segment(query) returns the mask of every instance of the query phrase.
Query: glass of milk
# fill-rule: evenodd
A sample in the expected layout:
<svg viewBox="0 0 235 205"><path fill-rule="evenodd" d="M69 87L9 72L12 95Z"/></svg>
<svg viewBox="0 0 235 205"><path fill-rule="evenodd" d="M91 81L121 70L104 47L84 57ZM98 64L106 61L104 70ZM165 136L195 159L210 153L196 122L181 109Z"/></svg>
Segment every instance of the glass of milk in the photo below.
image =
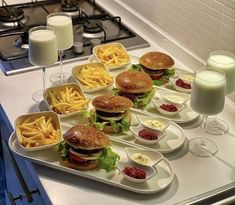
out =
<svg viewBox="0 0 235 205"><path fill-rule="evenodd" d="M58 52L59 50L60 72L56 73L51 76L50 77L50 81L55 84L61 84L67 82L67 80L70 75L70 73L63 72L62 66L63 62L63 51L71 48L73 44L73 29L71 16L69 14L62 12L57 12L51 14L47 16L47 26L49 26L55 29L55 32L57 40Z"/></svg>
<svg viewBox="0 0 235 205"><path fill-rule="evenodd" d="M46 67L54 64L58 59L58 52L56 36L54 32L54 29L47 26L36 26L38 27L34 27L29 30L29 60L31 64L38 66L42 66L43 74L43 90L36 91L33 95L33 98L36 102L40 102L43 98L43 93L46 87L46 70L45 72Z"/></svg>
<svg viewBox="0 0 235 205"><path fill-rule="evenodd" d="M211 156L216 153L218 149L216 144L211 140L204 137L205 129L207 121L207 116L215 115L219 113L223 110L225 101L226 87L226 74L222 71L217 71L205 69L197 72L194 79L192 89L191 95L190 104L193 110L197 112L203 116L202 133L202 137L191 139L189 142L189 150L194 154L201 157L207 157Z"/></svg>
<svg viewBox="0 0 235 205"><path fill-rule="evenodd" d="M221 70L225 72L226 74L226 94L228 94L232 93L235 89L235 56L233 53L226 51L221 50L217 50L210 53L208 58L207 61L207 69L220 71ZM207 122L206 132L210 134L219 135L224 134L228 132L229 128L228 124L224 121L220 119L217 118L217 115L216 117L208 118L208 124Z"/></svg>

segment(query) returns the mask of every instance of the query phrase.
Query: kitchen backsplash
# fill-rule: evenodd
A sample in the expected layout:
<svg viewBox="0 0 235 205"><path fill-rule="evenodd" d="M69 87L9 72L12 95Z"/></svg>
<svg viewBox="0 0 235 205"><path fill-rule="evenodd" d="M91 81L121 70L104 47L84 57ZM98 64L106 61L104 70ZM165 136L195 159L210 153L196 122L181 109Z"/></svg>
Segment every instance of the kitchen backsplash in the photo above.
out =
<svg viewBox="0 0 235 205"><path fill-rule="evenodd" d="M221 49L233 52L235 53L235 0L133 0L122 0L122 2L141 15L149 20L158 27L159 27L184 47L190 51L195 55L205 61L210 51Z"/></svg>

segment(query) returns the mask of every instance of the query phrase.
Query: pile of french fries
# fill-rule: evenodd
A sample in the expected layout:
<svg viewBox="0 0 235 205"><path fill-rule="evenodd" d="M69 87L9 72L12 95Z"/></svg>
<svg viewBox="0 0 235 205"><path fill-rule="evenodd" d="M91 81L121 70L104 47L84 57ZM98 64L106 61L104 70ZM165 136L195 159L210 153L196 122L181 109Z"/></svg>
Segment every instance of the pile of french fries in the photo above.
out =
<svg viewBox="0 0 235 205"><path fill-rule="evenodd" d="M75 76L84 87L88 89L92 89L96 88L105 87L112 84L113 82L113 78L106 70L104 66L95 64L93 65L87 65L81 68L75 75Z"/></svg>
<svg viewBox="0 0 235 205"><path fill-rule="evenodd" d="M60 129L56 129L51 117L47 118L45 116L41 116L41 117L35 119L31 117L29 117L21 123L16 126L17 131L19 138L20 144L25 147L27 148L40 146L45 145L54 144L59 142L61 137L60 134Z"/></svg>
<svg viewBox="0 0 235 205"><path fill-rule="evenodd" d="M122 46L114 45L105 45L100 47L99 47L97 51L97 56L100 60L101 62L107 66L121 65L125 64L129 62L129 57L127 53L123 47Z"/></svg>
<svg viewBox="0 0 235 205"><path fill-rule="evenodd" d="M74 112L79 111L87 107L89 100L88 100L77 90L73 87L71 87L65 86L64 89L63 89L59 91L53 90L54 89L48 91L47 96L47 100L53 111L54 111L58 114L65 114Z"/></svg>

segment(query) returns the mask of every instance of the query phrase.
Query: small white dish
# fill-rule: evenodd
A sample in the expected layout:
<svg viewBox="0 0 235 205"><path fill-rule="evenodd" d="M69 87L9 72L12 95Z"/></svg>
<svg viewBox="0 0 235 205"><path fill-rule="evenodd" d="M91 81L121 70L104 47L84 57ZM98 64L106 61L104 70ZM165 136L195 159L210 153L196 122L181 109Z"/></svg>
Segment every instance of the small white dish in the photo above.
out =
<svg viewBox="0 0 235 205"><path fill-rule="evenodd" d="M166 116L174 116L181 112L185 107L185 105L183 104L176 103L170 102L166 100L163 98L162 98L158 100L153 100L153 103L157 109L160 113ZM171 104L176 106L177 110L178 111L171 112L161 108L160 106L164 104Z"/></svg>
<svg viewBox="0 0 235 205"><path fill-rule="evenodd" d="M55 112L47 111L43 112L39 112L31 113L19 116L15 121L14 126L15 124L15 128L17 139L20 145L20 147L26 151L35 151L47 149L56 146L62 139L63 138L62 131L60 123L60 120L58 116ZM55 140L51 143L48 142L46 138L44 140L39 138L35 138L37 133L33 135L33 134L29 136L30 131L31 132L40 132L40 130L35 131L36 123L38 124L38 127L40 127L41 123L39 123L39 119L43 118L49 123L51 122L52 127L53 125L53 132L57 133L57 139ZM32 143L39 143L39 141L41 145L38 145L32 146L31 142ZM28 145L23 145L26 141ZM34 123L35 127L31 128ZM22 133L26 131L25 135ZM25 138L27 139L22 139Z"/></svg>
<svg viewBox="0 0 235 205"><path fill-rule="evenodd" d="M95 57L95 60L102 63L110 70L119 68L124 67L130 64L131 63L131 59L127 52L126 48L120 43L106 43L108 44L103 44L95 46L93 49L93 53ZM110 62L110 57L113 58L114 58L112 54L111 56L110 53L114 54L117 49L118 51L116 58L115 63L111 63L106 60L106 58L108 58ZM126 60L121 62L121 61L116 60L118 59L119 52L120 53L122 54L122 58L126 56ZM99 53L100 50L105 51L106 54L105 55L107 54L107 56L102 56L105 58L101 58L101 56Z"/></svg>
<svg viewBox="0 0 235 205"><path fill-rule="evenodd" d="M140 142L144 144L153 145L159 142L162 138L166 136L166 132L165 132L161 130L157 130L148 128L141 124L137 126L130 126L130 130L133 134L137 141L138 140ZM154 133L157 134L158 138L153 140L150 140L143 138L138 135L139 131L143 130L144 129L146 130Z"/></svg>
<svg viewBox="0 0 235 205"><path fill-rule="evenodd" d="M76 83L79 84L82 89L85 93L88 93L103 90L113 85L114 80L111 73L109 71L104 64L97 62L90 62L92 63L88 63L75 66L72 69L72 76ZM112 81L111 81L105 85L98 85L97 83L99 82L92 81L95 83L99 86L91 88L85 86L85 85L83 81L84 79L85 81L84 77L81 79L79 79L79 75L81 78L80 70L84 68L96 69L102 69L104 71L104 75L108 75L108 76L112 77ZM94 74L94 71L93 74L90 70L90 72L86 73L86 77L89 73L92 78Z"/></svg>
<svg viewBox="0 0 235 205"><path fill-rule="evenodd" d="M70 117L79 113L83 110L85 110L87 109L89 105L89 101L78 84L74 83L65 83L67 84L63 84L52 87L47 88L44 92L43 94L44 100L48 109L49 110L54 112L58 114L60 118ZM86 101L83 105L79 107L75 110L72 110L65 113L63 112L58 112L61 110L58 110L53 107L52 98L54 99L58 99L62 100L62 92L64 93L67 89L71 89L74 91L78 92L82 98Z"/></svg>
<svg viewBox="0 0 235 205"><path fill-rule="evenodd" d="M126 179L131 182L139 183L143 183L145 182L156 174L156 171L153 167L149 166L145 166L135 163L131 161L117 161L116 165L120 172L123 176ZM126 167L135 167L144 171L146 175L146 178L140 179L135 178L128 175L123 172L123 171L125 168Z"/></svg>
<svg viewBox="0 0 235 205"><path fill-rule="evenodd" d="M170 124L171 123L169 119L161 117L157 117L143 116L140 117L136 116L136 117L140 123L144 125L145 127L156 130L165 130Z"/></svg>
<svg viewBox="0 0 235 205"><path fill-rule="evenodd" d="M158 92L162 98L163 98L170 102L182 104L186 103L190 98L190 95L185 93L181 93L173 91L167 90L159 90Z"/></svg>
<svg viewBox="0 0 235 205"><path fill-rule="evenodd" d="M191 88L187 88L189 89L181 87L176 84L176 81L180 79L183 80L181 78L171 78L169 79L173 86L177 91L187 93L191 93L192 89L192 81L182 80L186 83L187 83L191 85Z"/></svg>
<svg viewBox="0 0 235 205"><path fill-rule="evenodd" d="M125 150L127 154L128 158L129 159L133 161L138 164L140 164L146 166L153 166L160 162L162 160L163 156L160 152L147 149L134 148L130 147L125 147Z"/></svg>

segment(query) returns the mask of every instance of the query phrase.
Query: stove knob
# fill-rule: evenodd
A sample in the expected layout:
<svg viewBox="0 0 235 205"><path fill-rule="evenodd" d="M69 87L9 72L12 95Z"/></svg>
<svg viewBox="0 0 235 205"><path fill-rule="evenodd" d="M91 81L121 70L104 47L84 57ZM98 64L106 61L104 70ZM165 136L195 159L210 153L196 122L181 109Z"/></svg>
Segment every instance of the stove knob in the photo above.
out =
<svg viewBox="0 0 235 205"><path fill-rule="evenodd" d="M73 52L79 54L83 53L84 49L83 51L83 43L81 42L74 42L72 49Z"/></svg>
<svg viewBox="0 0 235 205"><path fill-rule="evenodd" d="M101 44L101 39L91 39L90 41L90 45L91 51L93 48L94 47Z"/></svg>

